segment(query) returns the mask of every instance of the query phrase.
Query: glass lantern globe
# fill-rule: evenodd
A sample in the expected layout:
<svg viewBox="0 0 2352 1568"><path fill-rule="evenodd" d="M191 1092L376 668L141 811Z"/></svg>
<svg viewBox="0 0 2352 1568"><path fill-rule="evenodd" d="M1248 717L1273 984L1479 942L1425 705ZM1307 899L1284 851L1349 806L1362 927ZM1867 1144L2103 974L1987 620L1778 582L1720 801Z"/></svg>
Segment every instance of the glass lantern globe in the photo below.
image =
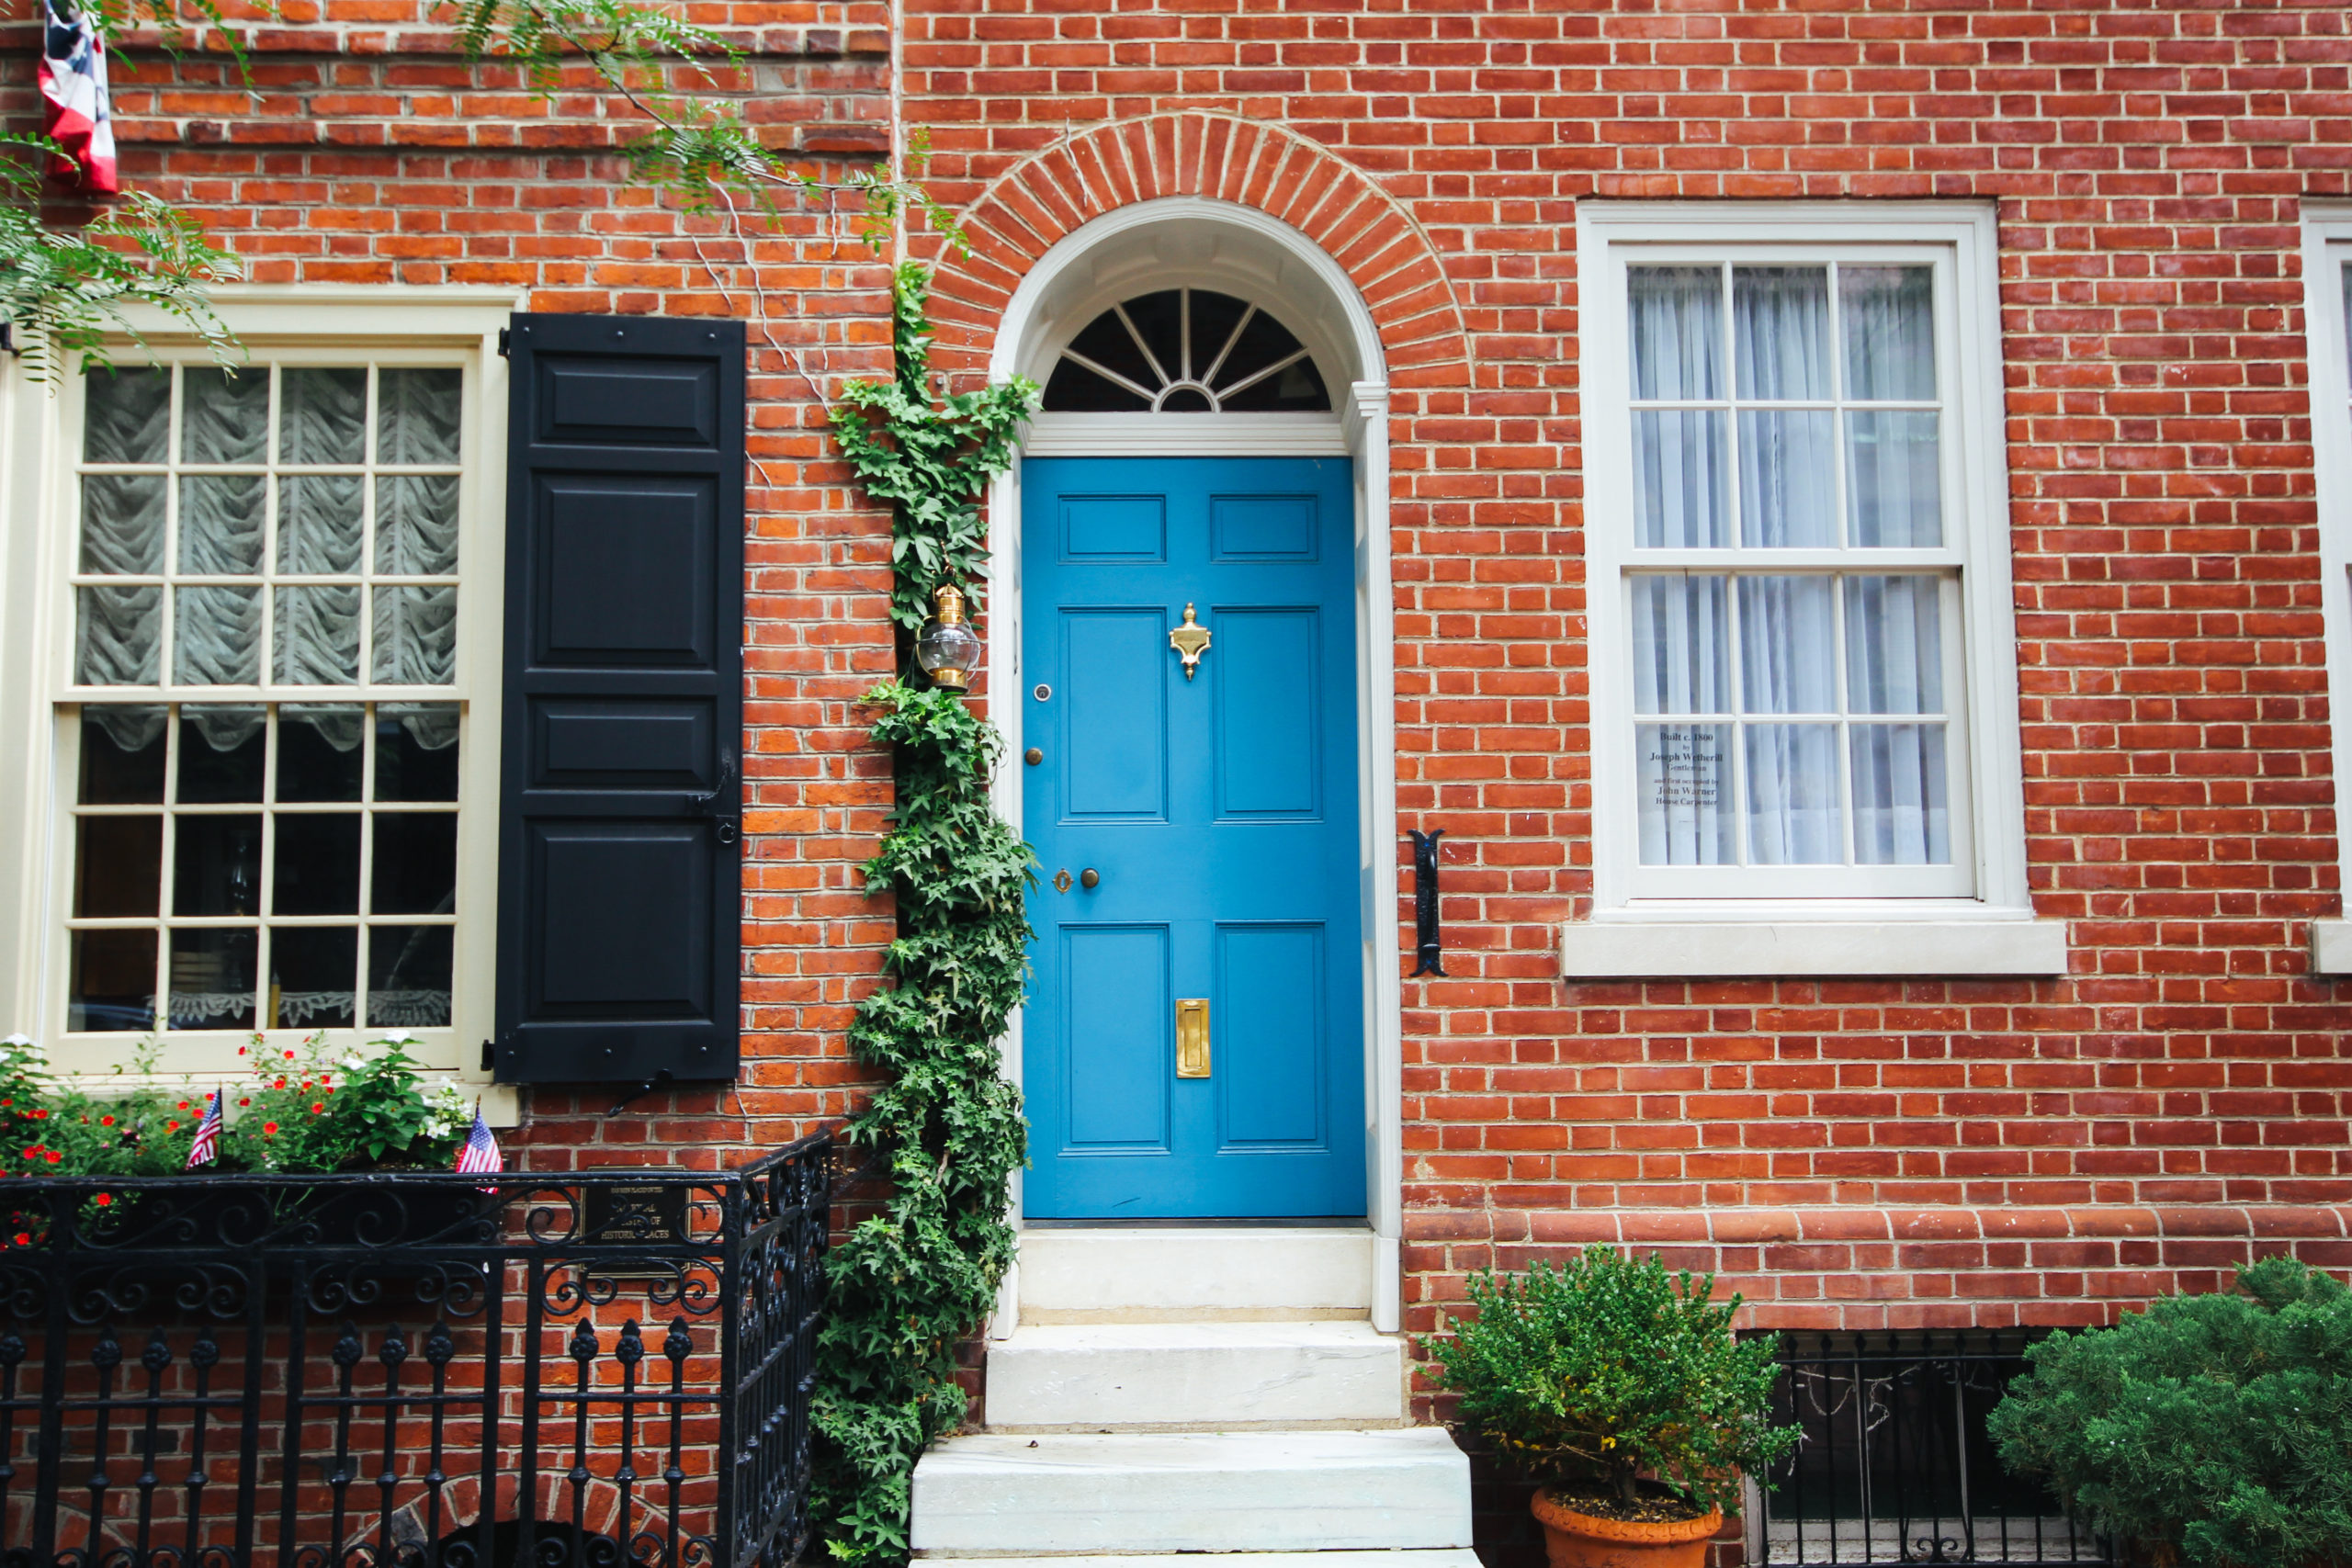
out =
<svg viewBox="0 0 2352 1568"><path fill-rule="evenodd" d="M970 672L979 666L985 649L981 638L967 622L964 595L953 583L941 585L935 595L935 615L921 629L915 649L918 664L937 686L960 691L967 689Z"/></svg>

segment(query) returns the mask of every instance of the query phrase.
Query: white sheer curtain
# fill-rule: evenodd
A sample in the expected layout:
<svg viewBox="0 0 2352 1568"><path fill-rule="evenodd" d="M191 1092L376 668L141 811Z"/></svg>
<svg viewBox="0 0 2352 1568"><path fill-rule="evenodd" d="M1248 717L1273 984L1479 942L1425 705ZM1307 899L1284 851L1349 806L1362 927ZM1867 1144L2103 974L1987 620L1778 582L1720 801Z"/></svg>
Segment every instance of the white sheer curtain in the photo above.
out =
<svg viewBox="0 0 2352 1568"><path fill-rule="evenodd" d="M450 368L387 367L375 372L374 471L369 472L369 370L364 367L287 367L224 373L199 367L181 367L176 461L170 438L174 370L145 368L88 378L84 458L91 464L135 465L152 471L85 474L77 570L91 578L169 578L170 581L87 581L77 588L75 680L96 686L255 685L264 680L264 593L271 596L270 680L334 689L361 682L447 685L455 679L457 591L454 585L361 580L453 576L458 569L459 477L453 473L383 472L383 467L457 466L460 459L461 373ZM439 705L413 708L407 722L419 743L435 749L455 742L454 712ZM204 705L188 710L215 745L232 743L237 710ZM130 744L150 724L144 708L120 710L119 743ZM373 637L372 669L361 671L362 625ZM181 468L232 464L254 472L182 472ZM370 499L376 533L372 559L366 548ZM277 389L275 441L270 427L272 374ZM164 648L165 593L170 593L170 648ZM275 562L269 503L275 483Z"/></svg>
<svg viewBox="0 0 2352 1568"><path fill-rule="evenodd" d="M1756 552L1753 567L1732 572L1642 572L1630 580L1641 861L1649 864L1837 865L1948 863L1951 859L1940 577L1872 572L1860 552L1851 570L1773 570L1771 551L1936 546L1941 539L1939 433L1935 408L1852 408L1852 403L1933 403L1936 394L1931 273L1919 266L1839 268L1818 265L1632 268L1629 297L1634 398L1652 402L1728 400L1733 409L1635 409L1635 538L1644 548L1728 548ZM1845 516L1838 504L1839 420L1847 449ZM1736 471L1737 528L1728 516Z"/></svg>

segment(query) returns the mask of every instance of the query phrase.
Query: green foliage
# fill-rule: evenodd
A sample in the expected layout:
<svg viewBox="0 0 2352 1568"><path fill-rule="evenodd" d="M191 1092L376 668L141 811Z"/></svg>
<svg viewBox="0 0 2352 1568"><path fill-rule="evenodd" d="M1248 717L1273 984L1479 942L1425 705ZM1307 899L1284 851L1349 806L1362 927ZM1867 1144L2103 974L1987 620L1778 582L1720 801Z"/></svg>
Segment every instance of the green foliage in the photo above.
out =
<svg viewBox="0 0 2352 1568"><path fill-rule="evenodd" d="M2010 1471L2041 1478L2092 1528L2202 1568L2305 1568L2352 1562L2352 1292L2324 1274L2289 1258L2269 1258L2243 1271L2233 1292L2174 1296L2108 1327L2053 1335L2027 1352L2033 1371L2014 1382L1990 1418L1990 1430Z"/></svg>
<svg viewBox="0 0 2352 1568"><path fill-rule="evenodd" d="M173 208L143 193L130 192L123 207L104 213L75 232L42 225L40 163L62 150L46 138L0 133L0 321L10 324L28 378L54 385L59 370L77 353L93 366L109 366L107 337L120 333L145 345L129 313L133 307L149 306L184 323L224 367L241 358L237 346L205 299L204 288L243 276L242 263L207 241L199 225Z"/></svg>
<svg viewBox="0 0 2352 1568"><path fill-rule="evenodd" d="M240 1051L252 1064L248 1081L230 1094L214 1169L306 1173L386 1167L448 1169L469 1118L463 1094L449 1081L428 1088L402 1036L375 1042L376 1050L334 1059L318 1034L298 1051L265 1046L259 1035ZM85 1088L59 1083L32 1043L16 1035L0 1043L0 1114L16 1137L0 1146L0 1170L47 1175L144 1177L180 1174L214 1087L184 1076L175 1085L156 1076L157 1043L151 1039L113 1073L117 1081Z"/></svg>
<svg viewBox="0 0 2352 1568"><path fill-rule="evenodd" d="M899 930L888 955L891 983L861 1004L849 1038L855 1057L887 1076L845 1134L889 1179L888 1201L832 1249L814 1413L819 1451L814 1509L827 1550L837 1562L891 1562L906 1558L910 1470L925 1444L962 1421L967 1400L955 1380L956 1345L989 1312L1015 1244L1005 1216L1010 1175L1026 1160L1019 1090L1004 1077L999 1043L1025 987L1025 896L1035 863L1028 846L995 814L989 789L1001 742L955 691L918 686L912 674L870 692L875 740L893 749L898 800L888 836L864 871L868 891L895 898ZM894 615L903 634L919 626L940 581L974 581L983 560L979 498L988 480L1007 467L1033 389L1021 382L940 400L930 391L924 272L906 265L896 272L897 375L889 385L853 384L832 412L835 433L868 491L894 508Z"/></svg>
<svg viewBox="0 0 2352 1568"><path fill-rule="evenodd" d="M1481 1273L1467 1283L1476 1319L1453 1321L1453 1338L1423 1341L1441 1365L1441 1385L1460 1394L1459 1416L1495 1443L1498 1451L1546 1485L1602 1485L1626 1504L1635 1502L1644 1478L1662 1483L1688 1502L1695 1517L1716 1506L1736 1514L1742 1471L1758 1475L1796 1443L1799 1428L1770 1426L1770 1399L1777 1375L1777 1336L1738 1342L1730 1326L1742 1298L1711 1302L1713 1277L1670 1276L1656 1254L1640 1261L1596 1246L1559 1269L1539 1261L1524 1278Z"/></svg>

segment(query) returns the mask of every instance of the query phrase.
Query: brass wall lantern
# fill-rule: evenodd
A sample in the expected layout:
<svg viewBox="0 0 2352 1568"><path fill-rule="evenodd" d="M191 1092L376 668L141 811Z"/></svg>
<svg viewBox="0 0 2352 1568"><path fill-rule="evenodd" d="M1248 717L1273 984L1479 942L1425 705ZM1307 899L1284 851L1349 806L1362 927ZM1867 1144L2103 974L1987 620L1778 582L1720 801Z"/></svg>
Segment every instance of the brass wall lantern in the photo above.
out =
<svg viewBox="0 0 2352 1568"><path fill-rule="evenodd" d="M985 649L981 638L967 622L965 598L954 583L943 583L934 594L935 615L920 631L916 646L917 663L937 686L958 691L967 690L970 672L979 666Z"/></svg>

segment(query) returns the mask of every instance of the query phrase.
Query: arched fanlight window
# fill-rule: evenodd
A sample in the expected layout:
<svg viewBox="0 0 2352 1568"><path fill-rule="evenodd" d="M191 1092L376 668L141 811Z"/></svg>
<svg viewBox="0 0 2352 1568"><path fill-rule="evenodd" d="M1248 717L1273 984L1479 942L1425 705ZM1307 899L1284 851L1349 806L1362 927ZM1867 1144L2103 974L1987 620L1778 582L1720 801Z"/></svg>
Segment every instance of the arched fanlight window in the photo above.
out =
<svg viewBox="0 0 2352 1568"><path fill-rule="evenodd" d="M1177 288L1139 296L1102 313L1073 339L1048 379L1042 404L1048 412L1329 412L1332 406L1324 381L1307 351L1287 328L1256 305L1206 289Z"/></svg>

